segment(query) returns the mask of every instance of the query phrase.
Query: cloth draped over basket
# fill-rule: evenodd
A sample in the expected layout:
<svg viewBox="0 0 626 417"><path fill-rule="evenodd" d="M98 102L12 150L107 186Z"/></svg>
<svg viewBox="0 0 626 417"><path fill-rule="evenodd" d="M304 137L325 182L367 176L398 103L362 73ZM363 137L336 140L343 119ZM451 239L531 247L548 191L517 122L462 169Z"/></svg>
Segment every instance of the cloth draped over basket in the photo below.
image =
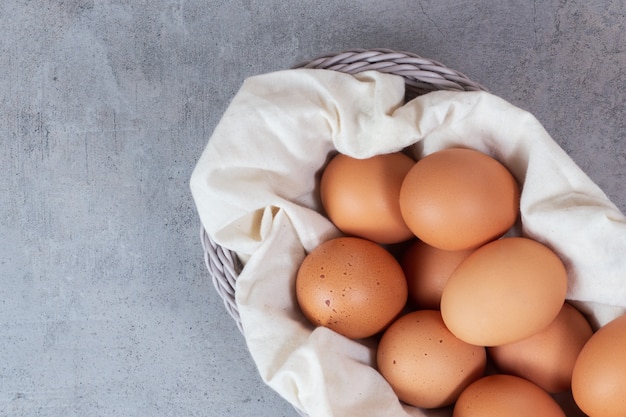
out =
<svg viewBox="0 0 626 417"><path fill-rule="evenodd" d="M294 285L297 270L306 253L327 239L342 235L322 214L317 185L324 166L336 151L359 158L397 151L409 146L416 159L438 150L454 146L467 147L489 154L506 165L521 185L521 227L515 232L536 239L553 249L565 263L570 278L567 298L588 315L595 328L626 311L626 217L563 151L533 115L489 93L434 91L404 103L405 86L402 77L370 71L354 75L319 69L293 69L251 77L244 82L215 129L191 176L191 189L203 227L216 243L235 252L244 265L237 280L235 297L247 346L264 381L293 405L312 417L335 416L445 416L450 410L421 410L401 404L387 383L374 368L375 346L367 341L351 341L325 328L314 328L302 317L295 298Z"/></svg>

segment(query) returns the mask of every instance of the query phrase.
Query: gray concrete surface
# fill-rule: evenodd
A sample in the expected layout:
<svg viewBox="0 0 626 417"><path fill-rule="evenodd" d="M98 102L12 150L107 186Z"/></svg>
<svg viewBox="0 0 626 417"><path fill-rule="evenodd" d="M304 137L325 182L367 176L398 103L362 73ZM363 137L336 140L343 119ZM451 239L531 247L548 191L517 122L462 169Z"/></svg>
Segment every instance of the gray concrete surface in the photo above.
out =
<svg viewBox="0 0 626 417"><path fill-rule="evenodd" d="M487 86L492 92L536 114L561 145L624 211L626 205L626 4L621 0L564 0L555 2L428 0L353 1L157 0L8 0L0 3L0 292L0 416L88 417L295 416L295 412L260 381L240 334L225 311L204 268L198 234L199 225L188 187L190 172L224 110L246 76L278 70L322 53L352 48L384 47L410 51L443 62Z"/></svg>

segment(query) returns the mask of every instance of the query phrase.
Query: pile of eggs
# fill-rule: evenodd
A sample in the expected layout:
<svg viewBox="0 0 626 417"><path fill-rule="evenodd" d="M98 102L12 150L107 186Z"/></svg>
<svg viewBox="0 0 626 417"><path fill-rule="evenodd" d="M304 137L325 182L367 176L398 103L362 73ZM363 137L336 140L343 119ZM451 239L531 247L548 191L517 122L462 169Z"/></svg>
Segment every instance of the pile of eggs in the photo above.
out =
<svg viewBox="0 0 626 417"><path fill-rule="evenodd" d="M326 216L346 235L324 242L305 256L296 278L296 298L305 317L315 326L324 326L352 339L376 339L376 367L403 403L426 409L452 407L454 417L493 416L566 416L551 394L571 391L577 406L591 417L623 416L626 405L626 316L617 319L594 332L585 317L566 300L567 271L560 257L542 242L508 234L519 220L520 189L514 177L497 159L475 150L453 147L429 154L416 162L401 151L360 160L338 153L323 170L319 192Z"/></svg>

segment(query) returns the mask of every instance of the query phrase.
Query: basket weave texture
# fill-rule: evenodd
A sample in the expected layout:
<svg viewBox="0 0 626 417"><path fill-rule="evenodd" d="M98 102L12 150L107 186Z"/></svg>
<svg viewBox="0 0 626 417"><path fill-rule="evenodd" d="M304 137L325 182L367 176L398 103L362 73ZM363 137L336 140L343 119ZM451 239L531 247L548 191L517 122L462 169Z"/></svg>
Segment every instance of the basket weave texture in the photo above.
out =
<svg viewBox="0 0 626 417"><path fill-rule="evenodd" d="M436 61L408 52L403 52L386 49L355 49L336 53L327 54L298 64L292 68L324 69L351 74L374 70L403 77L405 81L405 97L407 101L426 93L439 90L462 91L488 91L483 86L471 80L463 74L447 67ZM227 311L234 320L240 331L244 333L235 297L235 289L237 278L243 266L235 253L218 245L206 232L201 226L201 240L204 252L204 259L216 291L223 300ZM296 409L303 416L307 415Z"/></svg>

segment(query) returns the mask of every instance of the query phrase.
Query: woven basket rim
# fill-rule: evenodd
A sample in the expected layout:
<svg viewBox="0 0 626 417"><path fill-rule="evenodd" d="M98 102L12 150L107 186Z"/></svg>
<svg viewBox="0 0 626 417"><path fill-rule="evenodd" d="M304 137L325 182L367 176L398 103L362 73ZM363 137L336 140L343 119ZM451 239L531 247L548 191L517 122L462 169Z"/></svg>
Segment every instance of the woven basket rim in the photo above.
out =
<svg viewBox="0 0 626 417"><path fill-rule="evenodd" d="M483 85L472 80L464 74L448 67L438 61L426 58L411 52L380 48L371 49L352 49L334 53L328 53L309 60L297 63L291 69L307 68L332 70L352 74L372 70L402 76L405 80L407 92L407 99L411 99L419 95L438 90L467 91L489 91Z"/></svg>

